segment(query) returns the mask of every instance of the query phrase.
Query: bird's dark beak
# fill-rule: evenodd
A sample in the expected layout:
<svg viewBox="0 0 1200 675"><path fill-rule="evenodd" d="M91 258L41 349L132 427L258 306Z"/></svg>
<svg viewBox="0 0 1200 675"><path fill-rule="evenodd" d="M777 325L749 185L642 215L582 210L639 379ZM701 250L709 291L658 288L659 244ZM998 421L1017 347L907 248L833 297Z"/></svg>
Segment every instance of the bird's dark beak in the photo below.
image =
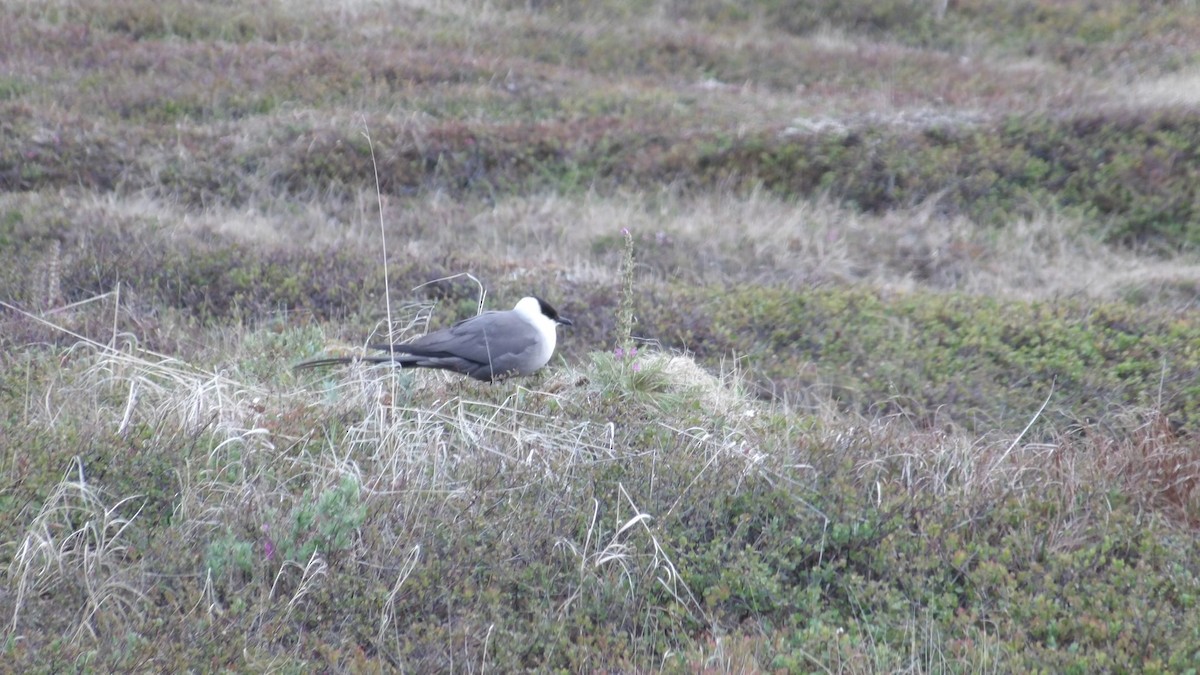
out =
<svg viewBox="0 0 1200 675"><path fill-rule="evenodd" d="M554 320L559 324L567 326L573 326L573 321L564 317L559 316Z"/></svg>

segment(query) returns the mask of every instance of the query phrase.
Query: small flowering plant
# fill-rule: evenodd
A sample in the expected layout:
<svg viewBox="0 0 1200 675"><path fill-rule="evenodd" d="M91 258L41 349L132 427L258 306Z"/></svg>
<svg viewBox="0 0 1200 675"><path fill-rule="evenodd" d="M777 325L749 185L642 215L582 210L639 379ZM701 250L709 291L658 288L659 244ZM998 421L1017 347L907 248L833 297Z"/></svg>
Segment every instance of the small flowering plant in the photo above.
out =
<svg viewBox="0 0 1200 675"><path fill-rule="evenodd" d="M617 346L615 356L619 359L626 353L632 350L636 353L636 349L633 345L632 334L634 319L633 303L634 299L634 258L633 251L634 247L633 238L628 228L622 228L621 234L624 239L625 245L621 265L621 294L619 310L617 321Z"/></svg>
<svg viewBox="0 0 1200 675"><path fill-rule="evenodd" d="M262 545L263 543L263 557L266 562L270 562L274 559L275 551L275 543L270 534L270 523L263 523L261 527L263 534Z"/></svg>
<svg viewBox="0 0 1200 675"><path fill-rule="evenodd" d="M619 346L614 349L614 358L617 362L627 364L631 372L635 373L640 371L641 365L636 359L638 351L636 347L630 347L627 349Z"/></svg>
<svg viewBox="0 0 1200 675"><path fill-rule="evenodd" d="M600 352L593 356L598 383L606 395L614 396L624 404L635 403L655 408L672 405L674 396L671 392L671 380L665 370L670 359L659 353L649 352L632 345L626 346L617 346L609 353Z"/></svg>
<svg viewBox="0 0 1200 675"><path fill-rule="evenodd" d="M617 329L617 345L614 350L614 358L618 365L627 368L631 372L639 372L641 367L637 360L637 347L633 344L632 331L634 320L633 300L634 292L634 244L632 235L628 228L621 228L621 234L625 243L621 266L621 297Z"/></svg>
<svg viewBox="0 0 1200 675"><path fill-rule="evenodd" d="M622 228L621 234L625 242L624 254L622 258L620 299L617 316L615 340L616 344L610 355L602 352L594 355L595 369L600 386L606 394L615 396L625 402L634 401L656 405L669 388L669 381L662 369L667 359L642 351L635 345L632 330L635 321L634 312L634 274L633 237L627 228Z"/></svg>

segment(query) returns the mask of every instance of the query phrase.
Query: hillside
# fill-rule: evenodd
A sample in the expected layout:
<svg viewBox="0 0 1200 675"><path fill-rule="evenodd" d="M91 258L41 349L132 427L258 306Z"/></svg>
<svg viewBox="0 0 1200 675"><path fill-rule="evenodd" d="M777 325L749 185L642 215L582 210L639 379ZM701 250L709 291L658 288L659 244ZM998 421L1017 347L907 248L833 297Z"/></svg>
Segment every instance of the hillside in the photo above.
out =
<svg viewBox="0 0 1200 675"><path fill-rule="evenodd" d="M1200 345L1200 15L1193 4L1060 1L566 2L16 0L0 12L0 608L4 667L24 672L136 671L987 672L1183 672L1199 664ZM536 292L575 320L546 371L488 386L439 373L350 368L295 374L290 366L314 355L354 353L373 336L410 337Z"/></svg>

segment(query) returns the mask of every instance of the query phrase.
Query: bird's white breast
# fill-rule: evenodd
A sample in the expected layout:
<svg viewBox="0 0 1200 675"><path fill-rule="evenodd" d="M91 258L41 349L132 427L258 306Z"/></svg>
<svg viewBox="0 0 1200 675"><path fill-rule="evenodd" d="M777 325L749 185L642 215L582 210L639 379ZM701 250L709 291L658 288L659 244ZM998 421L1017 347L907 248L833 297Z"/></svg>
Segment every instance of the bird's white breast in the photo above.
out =
<svg viewBox="0 0 1200 675"><path fill-rule="evenodd" d="M538 345L535 354L536 368L540 368L548 363L552 356L556 346L556 325L552 320L539 313L538 316L532 318L531 323L538 332Z"/></svg>
<svg viewBox="0 0 1200 675"><path fill-rule="evenodd" d="M537 343L530 359L533 366L527 372L532 372L546 365L551 358L556 346L556 323L551 319L541 312L541 306L535 298L524 298L515 306L513 311L517 313L535 329L537 336Z"/></svg>

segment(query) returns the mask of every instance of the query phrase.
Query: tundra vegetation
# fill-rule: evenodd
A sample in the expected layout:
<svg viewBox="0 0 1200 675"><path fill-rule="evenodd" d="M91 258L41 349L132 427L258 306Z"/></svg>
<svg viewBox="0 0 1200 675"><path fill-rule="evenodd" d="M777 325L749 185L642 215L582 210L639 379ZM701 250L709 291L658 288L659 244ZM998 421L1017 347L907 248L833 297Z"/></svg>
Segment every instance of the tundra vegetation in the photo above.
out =
<svg viewBox="0 0 1200 675"><path fill-rule="evenodd" d="M370 0L8 0L0 10L0 643L2 668L25 672L485 672L1196 672L1200 654L1200 8L1194 0L843 0ZM354 367L297 375L289 367L319 354L352 354L370 339L404 339L534 291L576 320L549 367L537 376L485 386L442 373Z"/></svg>

